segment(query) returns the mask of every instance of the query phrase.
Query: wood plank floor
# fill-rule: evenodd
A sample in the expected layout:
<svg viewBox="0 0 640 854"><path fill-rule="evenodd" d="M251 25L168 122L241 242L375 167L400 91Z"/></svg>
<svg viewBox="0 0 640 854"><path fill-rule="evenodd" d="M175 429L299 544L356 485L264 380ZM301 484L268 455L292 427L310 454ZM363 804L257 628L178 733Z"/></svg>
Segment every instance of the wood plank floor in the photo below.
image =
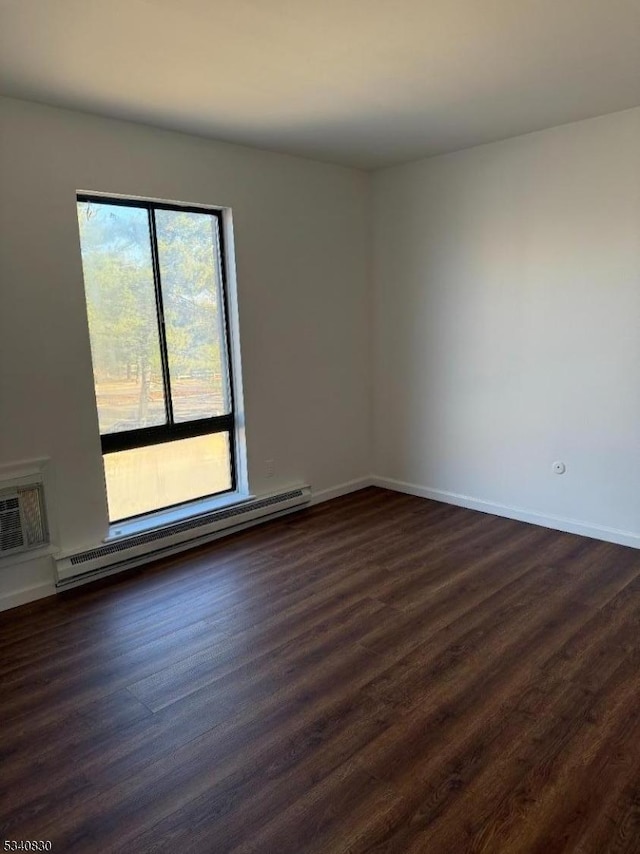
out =
<svg viewBox="0 0 640 854"><path fill-rule="evenodd" d="M0 840L51 840L54 852L189 852L277 854L461 854L465 852L580 852L640 852L640 552L399 494L368 489L140 570L0 615Z"/></svg>

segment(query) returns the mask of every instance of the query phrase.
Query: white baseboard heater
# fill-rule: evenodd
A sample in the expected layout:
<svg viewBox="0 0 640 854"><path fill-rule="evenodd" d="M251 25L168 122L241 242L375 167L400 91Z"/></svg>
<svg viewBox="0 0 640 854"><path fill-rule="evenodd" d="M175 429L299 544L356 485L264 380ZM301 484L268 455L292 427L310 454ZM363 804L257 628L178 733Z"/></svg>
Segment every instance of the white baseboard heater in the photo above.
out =
<svg viewBox="0 0 640 854"><path fill-rule="evenodd" d="M307 485L285 492L249 500L142 533L123 537L87 550L56 558L57 588L65 588L130 568L188 549L250 526L301 509L310 503L311 491Z"/></svg>

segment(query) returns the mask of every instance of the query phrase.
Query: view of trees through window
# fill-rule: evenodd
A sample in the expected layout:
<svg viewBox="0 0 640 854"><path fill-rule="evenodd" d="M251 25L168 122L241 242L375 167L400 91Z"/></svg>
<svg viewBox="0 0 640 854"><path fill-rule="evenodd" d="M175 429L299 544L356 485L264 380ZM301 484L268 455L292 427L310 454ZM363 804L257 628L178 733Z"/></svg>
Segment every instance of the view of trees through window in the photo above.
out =
<svg viewBox="0 0 640 854"><path fill-rule="evenodd" d="M165 391L161 366L160 343L147 209L79 201L78 208L84 274L97 401L101 434L165 423ZM176 423L230 412L224 355L223 318L217 276L216 218L210 215L170 210L158 210L155 217L173 411Z"/></svg>
<svg viewBox="0 0 640 854"><path fill-rule="evenodd" d="M78 219L99 425L102 439L110 520L118 520L234 488L232 435L233 419L227 344L218 214L193 209L80 196L78 202Z"/></svg>

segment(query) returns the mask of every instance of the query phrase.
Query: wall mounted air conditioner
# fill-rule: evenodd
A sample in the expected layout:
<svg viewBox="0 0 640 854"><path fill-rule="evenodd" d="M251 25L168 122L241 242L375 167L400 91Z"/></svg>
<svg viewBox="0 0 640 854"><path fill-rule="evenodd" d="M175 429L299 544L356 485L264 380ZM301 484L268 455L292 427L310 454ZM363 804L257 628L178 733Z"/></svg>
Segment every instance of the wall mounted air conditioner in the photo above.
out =
<svg viewBox="0 0 640 854"><path fill-rule="evenodd" d="M29 483L18 482L11 484L0 481L0 558L16 555L29 550L43 547L49 543L49 535L46 517L43 482L37 480Z"/></svg>
<svg viewBox="0 0 640 854"><path fill-rule="evenodd" d="M91 549L56 558L57 588L70 586L137 566L155 559L173 554L257 523L301 509L311 501L311 490L307 485L284 492L248 500L136 535L123 536Z"/></svg>

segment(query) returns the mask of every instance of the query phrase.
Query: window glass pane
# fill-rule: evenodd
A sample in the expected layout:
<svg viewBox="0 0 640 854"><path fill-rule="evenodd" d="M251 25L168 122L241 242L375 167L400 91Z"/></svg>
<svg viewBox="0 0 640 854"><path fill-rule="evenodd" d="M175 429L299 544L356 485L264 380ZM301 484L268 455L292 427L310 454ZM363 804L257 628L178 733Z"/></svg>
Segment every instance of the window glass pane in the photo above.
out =
<svg viewBox="0 0 640 854"><path fill-rule="evenodd" d="M230 463L229 434L223 432L104 455L104 460L110 521L115 521L160 509L205 496L230 490L232 486Z"/></svg>
<svg viewBox="0 0 640 854"><path fill-rule="evenodd" d="M166 422L156 307L147 210L137 208L90 202L78 202L78 214L83 268L100 430L104 434L162 424Z"/></svg>
<svg viewBox="0 0 640 854"><path fill-rule="evenodd" d="M163 298L174 420L181 422L230 413L224 323L224 311L218 259L218 218L211 214L156 210L156 221L159 264Z"/></svg>

